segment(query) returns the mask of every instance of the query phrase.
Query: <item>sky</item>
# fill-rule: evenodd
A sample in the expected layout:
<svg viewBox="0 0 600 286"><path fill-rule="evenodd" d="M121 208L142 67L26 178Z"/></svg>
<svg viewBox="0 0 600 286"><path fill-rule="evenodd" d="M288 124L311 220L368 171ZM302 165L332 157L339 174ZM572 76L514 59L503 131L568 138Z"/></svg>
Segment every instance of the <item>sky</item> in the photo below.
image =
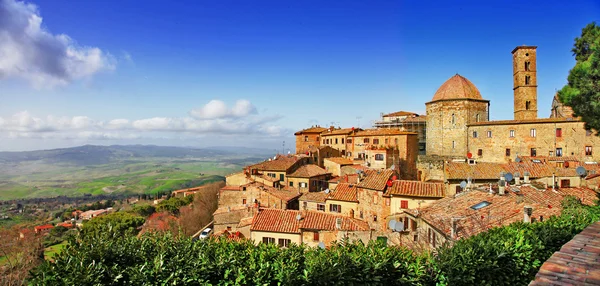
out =
<svg viewBox="0 0 600 286"><path fill-rule="evenodd" d="M382 114L402 110L425 114L425 104L445 81L458 72L476 85L484 98L491 101L490 120L513 119L512 63L511 51L518 45L537 45L538 91L538 117L548 117L553 94L564 85L569 71L576 64L570 48L585 25L600 18L600 1L525 1L288 1L135 1L131 0L77 1L40 0L32 1L0 0L0 151L15 151L57 148L83 145L138 144L202 147L222 145L268 148L278 150L294 150L293 132L313 125L369 128Z"/></svg>

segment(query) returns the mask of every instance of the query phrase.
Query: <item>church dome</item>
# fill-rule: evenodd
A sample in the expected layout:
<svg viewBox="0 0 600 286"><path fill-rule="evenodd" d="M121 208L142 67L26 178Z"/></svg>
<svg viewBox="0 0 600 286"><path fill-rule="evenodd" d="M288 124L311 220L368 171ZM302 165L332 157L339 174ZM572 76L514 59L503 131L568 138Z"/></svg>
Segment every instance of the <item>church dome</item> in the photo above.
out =
<svg viewBox="0 0 600 286"><path fill-rule="evenodd" d="M440 87L436 92L432 100L432 101L452 99L472 99L483 100L483 99L479 91L474 84L464 77L458 74L456 74L444 83Z"/></svg>

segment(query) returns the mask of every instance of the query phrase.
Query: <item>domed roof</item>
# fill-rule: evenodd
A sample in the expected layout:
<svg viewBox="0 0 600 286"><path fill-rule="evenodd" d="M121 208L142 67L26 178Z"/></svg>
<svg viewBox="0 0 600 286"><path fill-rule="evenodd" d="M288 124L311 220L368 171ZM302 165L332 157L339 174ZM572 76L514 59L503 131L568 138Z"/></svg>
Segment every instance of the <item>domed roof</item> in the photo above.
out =
<svg viewBox="0 0 600 286"><path fill-rule="evenodd" d="M458 74L456 74L444 83L440 87L436 92L432 100L433 101L451 99L474 99L483 100L483 99L479 91L474 84L464 77Z"/></svg>

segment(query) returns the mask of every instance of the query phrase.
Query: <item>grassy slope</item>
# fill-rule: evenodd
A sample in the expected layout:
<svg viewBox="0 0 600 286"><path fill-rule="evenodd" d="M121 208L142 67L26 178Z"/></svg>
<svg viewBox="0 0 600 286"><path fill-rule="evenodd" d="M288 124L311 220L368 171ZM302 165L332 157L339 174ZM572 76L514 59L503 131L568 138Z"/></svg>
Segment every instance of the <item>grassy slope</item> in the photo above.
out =
<svg viewBox="0 0 600 286"><path fill-rule="evenodd" d="M66 241L63 242L46 248L45 247L44 254L44 258L47 260L52 260L55 255L64 249L64 248L68 242Z"/></svg>
<svg viewBox="0 0 600 286"><path fill-rule="evenodd" d="M223 176L241 169L246 162L242 161L238 164L229 164L212 161L186 160L160 160L151 158L140 160L131 160L96 166L78 167L34 164L28 163L16 167L22 172L15 171L0 173L0 200L20 198L47 197L62 195L72 196L85 194L132 193L154 193L170 190L178 187L182 184L193 180L198 181L202 180L213 181L220 179L216 176Z"/></svg>

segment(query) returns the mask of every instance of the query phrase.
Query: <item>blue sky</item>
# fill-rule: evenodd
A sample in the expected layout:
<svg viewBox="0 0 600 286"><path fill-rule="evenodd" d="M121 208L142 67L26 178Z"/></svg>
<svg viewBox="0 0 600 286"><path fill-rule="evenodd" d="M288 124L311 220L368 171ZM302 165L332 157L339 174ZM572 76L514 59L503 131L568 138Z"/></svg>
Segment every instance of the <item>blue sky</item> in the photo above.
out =
<svg viewBox="0 0 600 286"><path fill-rule="evenodd" d="M401 110L424 113L426 105L440 85L456 73L465 76L478 87L484 98L491 100L491 119L512 119L512 66L510 53L516 45L538 45L538 79L539 117L547 117L553 93L565 84L568 71L575 64L570 49L585 25L600 18L600 1L387 1L197 1L30 1L0 0L0 103L0 150L24 150L74 146L84 144L144 144L202 146L222 145L281 148L282 141L286 140L286 148L293 145L293 132L314 124L369 127L381 114Z"/></svg>

